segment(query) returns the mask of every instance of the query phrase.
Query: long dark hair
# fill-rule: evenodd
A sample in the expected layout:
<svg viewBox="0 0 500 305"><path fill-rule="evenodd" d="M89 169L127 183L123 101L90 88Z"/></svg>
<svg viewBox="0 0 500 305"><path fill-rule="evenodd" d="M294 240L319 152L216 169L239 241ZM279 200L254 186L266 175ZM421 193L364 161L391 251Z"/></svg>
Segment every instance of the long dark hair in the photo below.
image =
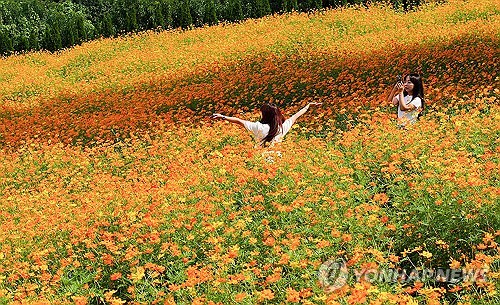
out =
<svg viewBox="0 0 500 305"><path fill-rule="evenodd" d="M282 130L282 126L285 119L278 107L276 105L267 103L261 106L260 110L262 115L262 120L261 118L260 123L264 124L268 124L270 127L269 132L266 137L262 140L261 145L265 145L266 143L271 142L278 133Z"/></svg>
<svg viewBox="0 0 500 305"><path fill-rule="evenodd" d="M420 117L425 109L424 104L424 89L422 79L420 75L415 73L412 73L405 75L404 80L406 80L406 77L409 77L414 86L412 94L412 100L418 97L421 99L422 104L422 108L418 115L418 117ZM408 93L404 91L404 96L408 95Z"/></svg>

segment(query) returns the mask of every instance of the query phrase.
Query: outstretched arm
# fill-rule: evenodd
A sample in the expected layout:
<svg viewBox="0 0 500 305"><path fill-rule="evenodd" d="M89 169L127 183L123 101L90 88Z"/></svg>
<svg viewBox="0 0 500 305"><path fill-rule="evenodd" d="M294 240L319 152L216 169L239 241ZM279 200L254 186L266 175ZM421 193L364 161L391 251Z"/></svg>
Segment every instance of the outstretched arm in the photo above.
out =
<svg viewBox="0 0 500 305"><path fill-rule="evenodd" d="M214 113L211 117L211 118L216 119L222 119L232 123L235 123L239 125L244 126L244 120L239 119L239 118L227 116L218 113Z"/></svg>
<svg viewBox="0 0 500 305"><path fill-rule="evenodd" d="M313 102L308 104L296 113L290 118L292 124L294 124L297 119L302 115L307 112L307 111L311 105L321 105L322 103L317 102Z"/></svg>

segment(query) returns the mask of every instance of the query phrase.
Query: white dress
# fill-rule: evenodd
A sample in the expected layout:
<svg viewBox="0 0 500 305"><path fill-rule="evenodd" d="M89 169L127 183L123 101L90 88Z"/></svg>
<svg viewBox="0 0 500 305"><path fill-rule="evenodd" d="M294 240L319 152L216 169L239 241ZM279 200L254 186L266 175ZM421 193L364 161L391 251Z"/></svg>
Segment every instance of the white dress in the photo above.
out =
<svg viewBox="0 0 500 305"><path fill-rule="evenodd" d="M399 105L398 106L398 118L404 126L407 122L408 123L412 124L416 122L419 113L422 106L422 102L420 98L418 97L412 100L412 95L408 95L404 97L404 101L405 105L407 105L411 104L415 106L415 109L408 111L402 111ZM399 102L399 96L396 96L396 98Z"/></svg>

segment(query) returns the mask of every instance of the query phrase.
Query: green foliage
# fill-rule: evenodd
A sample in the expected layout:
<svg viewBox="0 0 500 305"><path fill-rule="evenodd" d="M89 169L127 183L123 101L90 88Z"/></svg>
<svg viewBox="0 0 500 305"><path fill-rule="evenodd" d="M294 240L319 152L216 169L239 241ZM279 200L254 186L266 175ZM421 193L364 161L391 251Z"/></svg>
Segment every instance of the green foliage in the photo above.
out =
<svg viewBox="0 0 500 305"><path fill-rule="evenodd" d="M58 2L50 2L38 0L27 0L17 1L10 0L0 2L0 19L2 22L0 38L1 54L8 54L14 51L25 51L42 49L55 50L72 46L95 37L95 30L93 25L87 18L86 7L70 1Z"/></svg>
<svg viewBox="0 0 500 305"><path fill-rule="evenodd" d="M283 0L282 9L284 11L289 12L298 10L298 4L297 0Z"/></svg>
<svg viewBox="0 0 500 305"><path fill-rule="evenodd" d="M274 13L297 11L305 12L324 8L351 5L367 5L369 1L365 0L72 0L60 1L38 0L0 0L0 54L7 55L15 51L20 52L24 51L44 49L54 51L81 43L101 36L110 37L130 32L161 28L165 29L180 27L185 29L194 26L213 25L225 20L233 22L249 18L257 18ZM410 10L421 4L422 0L390 0L396 9Z"/></svg>
<svg viewBox="0 0 500 305"><path fill-rule="evenodd" d="M203 23L210 25L213 25L217 23L218 21L214 0L206 0L205 3L205 7L206 7L204 16L203 21Z"/></svg>
<svg viewBox="0 0 500 305"><path fill-rule="evenodd" d="M421 0L392 0L391 2L395 8L402 9L405 11L412 10L420 6L423 1Z"/></svg>
<svg viewBox="0 0 500 305"><path fill-rule="evenodd" d="M13 46L12 41L9 36L9 31L8 27L7 27L2 24L0 26L0 52L3 54L7 53L13 50Z"/></svg>
<svg viewBox="0 0 500 305"><path fill-rule="evenodd" d="M116 33L115 28L113 25L112 20L110 14L105 14L101 25L101 33L106 37L114 36Z"/></svg>
<svg viewBox="0 0 500 305"><path fill-rule="evenodd" d="M243 15L242 2L241 0L228 0L225 4L224 10L225 14L225 19L231 21L235 21L243 19Z"/></svg>
<svg viewBox="0 0 500 305"><path fill-rule="evenodd" d="M320 0L299 0L298 3L298 5L301 11L308 11L312 10L321 9L322 7L322 1Z"/></svg>
<svg viewBox="0 0 500 305"><path fill-rule="evenodd" d="M271 10L270 5L268 0L250 0L248 3L248 11L250 12L248 17L253 18L257 18L270 14Z"/></svg>
<svg viewBox="0 0 500 305"><path fill-rule="evenodd" d="M184 1L180 4L179 11L179 26L182 28L188 28L193 22L192 16L191 16L189 3L188 1Z"/></svg>

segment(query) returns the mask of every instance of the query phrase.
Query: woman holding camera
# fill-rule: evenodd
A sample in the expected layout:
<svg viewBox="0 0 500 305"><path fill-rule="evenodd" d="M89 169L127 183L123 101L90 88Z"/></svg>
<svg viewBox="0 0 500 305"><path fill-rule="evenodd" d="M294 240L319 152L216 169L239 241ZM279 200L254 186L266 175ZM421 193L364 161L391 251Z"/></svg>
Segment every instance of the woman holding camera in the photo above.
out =
<svg viewBox="0 0 500 305"><path fill-rule="evenodd" d="M398 119L402 126L415 123L422 113L424 106L424 90L421 76L419 74L411 73L406 75L402 80L398 80L391 92L387 100L394 105L398 105Z"/></svg>

